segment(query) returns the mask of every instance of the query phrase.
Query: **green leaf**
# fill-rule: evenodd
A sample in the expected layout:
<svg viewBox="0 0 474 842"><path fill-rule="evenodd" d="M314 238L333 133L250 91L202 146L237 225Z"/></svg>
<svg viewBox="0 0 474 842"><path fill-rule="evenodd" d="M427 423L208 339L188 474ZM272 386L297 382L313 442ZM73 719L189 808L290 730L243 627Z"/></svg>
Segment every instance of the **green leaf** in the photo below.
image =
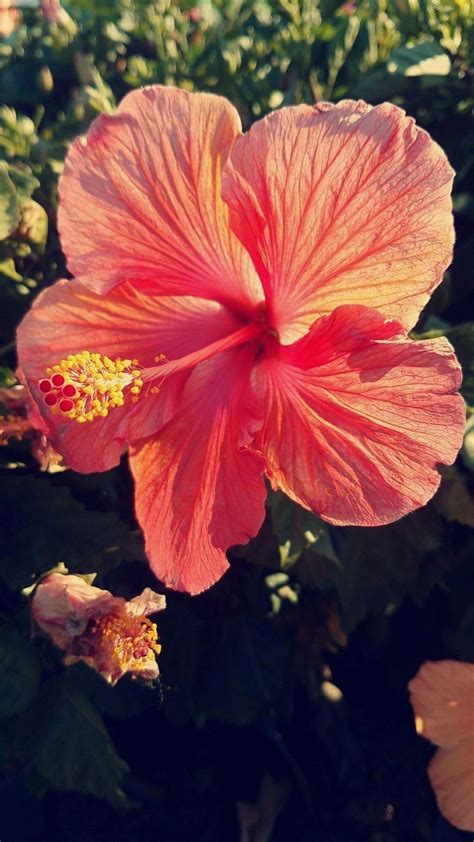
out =
<svg viewBox="0 0 474 842"><path fill-rule="evenodd" d="M25 710L38 691L41 672L39 662L32 644L12 628L2 626L0 630L0 717L12 716Z"/></svg>
<svg viewBox="0 0 474 842"><path fill-rule="evenodd" d="M474 222L474 196L469 193L461 192L453 195L453 207L454 213L467 217L472 222Z"/></svg>
<svg viewBox="0 0 474 842"><path fill-rule="evenodd" d="M0 276L16 282L22 281L22 277L17 271L13 259L9 258L4 258L6 259L0 261Z"/></svg>
<svg viewBox="0 0 474 842"><path fill-rule="evenodd" d="M3 151L7 157L22 156L29 156L31 145L36 141L35 126L34 122L28 116L17 114L14 109L7 106L0 106L0 151ZM21 85L18 85L20 75L11 68L5 67L6 74L1 80L2 85L8 86L8 76L12 82L12 86L21 89ZM29 69L24 65L23 72L30 73ZM19 70L18 63L15 62L17 71ZM32 80L28 80L28 85Z"/></svg>
<svg viewBox="0 0 474 842"><path fill-rule="evenodd" d="M447 77L451 70L451 60L445 51L434 41L426 41L420 44L401 46L392 53L385 67L377 69L360 78L351 92L353 97L362 97L372 102L388 101L398 97L408 97L417 95L421 89L439 86L441 81L441 77Z"/></svg>
<svg viewBox="0 0 474 842"><path fill-rule="evenodd" d="M381 102L412 93L416 84L416 80L405 76L388 73L386 69L381 70L376 70L364 77L356 84L352 90L352 95L356 98L361 97L370 102Z"/></svg>
<svg viewBox="0 0 474 842"><path fill-rule="evenodd" d="M392 610L399 605L404 596L409 595L418 602L423 602L435 583L441 580L450 563L449 552L441 547L444 526L434 507L430 505L392 524L374 529L347 527L332 528L330 535L335 534L338 552L335 560L328 555L314 552L310 548L303 552L290 571L291 577L304 585L323 591L336 591L341 606L343 628L349 632L368 614L383 614Z"/></svg>
<svg viewBox="0 0 474 842"><path fill-rule="evenodd" d="M21 217L18 229L18 234L37 246L44 246L47 237L48 227L48 217L44 208L38 203L31 199L27 199L24 203L21 210Z"/></svg>
<svg viewBox="0 0 474 842"><path fill-rule="evenodd" d="M22 204L28 199L30 199L33 193L40 185L39 180L34 176L30 167L25 164L10 164L8 166L8 174L15 187L19 202Z"/></svg>
<svg viewBox="0 0 474 842"><path fill-rule="evenodd" d="M459 523L470 527L474 527L474 497L470 491L464 473L458 470L456 466L443 467L442 471L443 481L434 501L436 508L439 512L447 521Z"/></svg>
<svg viewBox="0 0 474 842"><path fill-rule="evenodd" d="M451 69L451 62L448 55L436 41L432 40L413 45L407 45L400 47L393 52L387 65L388 72L392 74L398 74L409 77L430 75L435 76L445 76L449 74Z"/></svg>
<svg viewBox="0 0 474 842"><path fill-rule="evenodd" d="M269 505L272 517L274 532L278 542L281 567L285 569L295 563L300 557L303 552L309 551L317 555L323 556L337 565L338 561L330 536L327 525L319 518L311 512L295 504L282 493L270 494Z"/></svg>
<svg viewBox="0 0 474 842"><path fill-rule="evenodd" d="M275 706L288 681L288 672L290 665L290 638L283 629L266 620L242 615L228 619L221 628L213 628L216 635L210 661L201 672L197 697L199 710L204 717L237 725L251 724L269 705Z"/></svg>
<svg viewBox="0 0 474 842"><path fill-rule="evenodd" d="M22 730L24 742L23 747L36 788L43 791L52 790L70 790L93 795L105 799L115 806L124 807L128 804L122 785L128 767L118 754L99 714L83 694L70 684L66 676L57 676L46 682L37 703L30 710L25 718Z"/></svg>
<svg viewBox="0 0 474 842"><path fill-rule="evenodd" d="M20 217L20 205L15 187L9 175L9 168L5 161L0 161L0 240L7 238L17 227Z"/></svg>
<svg viewBox="0 0 474 842"><path fill-rule="evenodd" d="M18 589L30 586L39 574L63 561L71 572L88 572L99 569L104 572L124 560L130 560L142 557L143 551L141 545L116 514L90 511L73 498L69 489L55 484L47 477L40 477L7 475L2 478L0 485L0 576L11 589Z"/></svg>
<svg viewBox="0 0 474 842"><path fill-rule="evenodd" d="M0 366L0 387L9 387L14 385L17 383L17 379L15 375L9 367L5 366Z"/></svg>

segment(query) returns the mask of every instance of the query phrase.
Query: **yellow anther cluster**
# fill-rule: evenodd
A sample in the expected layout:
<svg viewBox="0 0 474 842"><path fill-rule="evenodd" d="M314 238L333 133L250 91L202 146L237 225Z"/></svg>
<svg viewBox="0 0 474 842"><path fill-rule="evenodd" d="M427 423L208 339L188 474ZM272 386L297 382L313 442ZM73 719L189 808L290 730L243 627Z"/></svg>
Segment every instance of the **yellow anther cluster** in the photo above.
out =
<svg viewBox="0 0 474 842"><path fill-rule="evenodd" d="M72 354L47 370L47 375L55 386L56 375L64 376L64 382L56 390L59 400L57 406L52 407L53 411L60 411L68 417L80 423L90 422L99 417L106 417L112 408L123 406L127 395L131 395L131 401L136 402L143 386L138 360L116 358L112 359L107 356L85 350L76 354Z"/></svg>
<svg viewBox="0 0 474 842"><path fill-rule="evenodd" d="M147 617L130 617L125 614L121 616L115 615L106 616L95 621L92 632L97 650L100 651L101 657L121 671L140 672L145 666L147 661L153 660L161 652L161 647L158 643L158 636L156 624L151 622Z"/></svg>

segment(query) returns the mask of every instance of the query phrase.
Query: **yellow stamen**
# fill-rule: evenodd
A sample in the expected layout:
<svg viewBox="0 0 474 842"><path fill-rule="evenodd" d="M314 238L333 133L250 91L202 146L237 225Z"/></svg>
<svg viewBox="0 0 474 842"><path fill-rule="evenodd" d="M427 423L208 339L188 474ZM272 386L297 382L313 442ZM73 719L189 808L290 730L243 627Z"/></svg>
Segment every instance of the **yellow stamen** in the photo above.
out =
<svg viewBox="0 0 474 842"><path fill-rule="evenodd" d="M121 671L139 672L150 660L154 660L156 655L160 653L161 647L158 643L157 625L144 616L133 618L125 614L121 616L113 615L106 616L94 621L91 631L97 650L110 665L114 665Z"/></svg>
<svg viewBox="0 0 474 842"><path fill-rule="evenodd" d="M48 368L46 372L47 377L39 381L39 386L45 403L53 413L59 412L67 417L80 423L90 422L99 417L106 418L110 410L124 405L126 396L130 394L133 404L137 401L143 385L137 359L112 359L104 355L86 350L79 353L71 354L56 364Z"/></svg>

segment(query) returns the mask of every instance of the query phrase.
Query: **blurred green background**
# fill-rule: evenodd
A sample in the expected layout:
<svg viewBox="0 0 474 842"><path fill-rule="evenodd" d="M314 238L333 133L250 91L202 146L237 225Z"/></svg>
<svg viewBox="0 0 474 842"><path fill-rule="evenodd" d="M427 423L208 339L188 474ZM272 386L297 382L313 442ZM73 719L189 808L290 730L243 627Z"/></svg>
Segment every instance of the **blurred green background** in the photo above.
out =
<svg viewBox="0 0 474 842"><path fill-rule="evenodd" d="M127 90L155 82L223 94L237 106L245 127L278 106L325 99L362 98L373 104L387 99L406 109L442 145L457 173L454 192L457 239L453 264L417 326L416 335L448 335L463 365L468 422L465 444L456 466L445 470L442 486L432 504L396 524L378 529L330 528L279 495L271 495L263 531L250 545L233 553L231 571L209 592L197 598L168 593L168 609L160 621L162 682L151 688L124 680L113 690L83 666L63 669L59 653L45 640L32 637L27 602L21 591L60 561L77 572L98 571L97 583L127 597L156 582L148 569L133 512L131 482L126 464L108 474L83 476L61 468L27 427L22 406L12 404L1 390L0 451L0 839L4 842L160 841L219 842L442 842L472 838L450 828L440 817L424 771L432 750L414 732L405 686L424 660L451 657L474 661L474 277L474 9L471 0L349 0L342 4L328 0L205 0L196 3L165 0L79 0L59 7L46 1L38 9L0 10L0 273L0 388L15 385L14 329L41 289L68 273L56 230L57 181L68 145L101 112L111 113Z"/></svg>

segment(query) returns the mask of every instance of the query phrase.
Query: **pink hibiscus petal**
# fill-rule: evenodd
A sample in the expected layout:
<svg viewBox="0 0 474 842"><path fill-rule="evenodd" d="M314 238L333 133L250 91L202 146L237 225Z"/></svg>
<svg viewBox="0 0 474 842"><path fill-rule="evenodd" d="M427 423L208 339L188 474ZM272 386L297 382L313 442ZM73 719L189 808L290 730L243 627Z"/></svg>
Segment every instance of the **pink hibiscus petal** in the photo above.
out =
<svg viewBox="0 0 474 842"><path fill-rule="evenodd" d="M334 524L373 526L393 521L426 503L438 487L440 480L436 465L452 463L461 444L465 418L463 398L454 394L460 383L460 370L449 343L443 339L416 343L400 335L401 326L369 308L349 305L318 321L307 335L292 346L275 346L275 354L262 359L254 374L254 395L260 413L266 420L259 441L273 485L282 489L292 498Z"/></svg>
<svg viewBox="0 0 474 842"><path fill-rule="evenodd" d="M462 742L451 748L439 748L429 765L428 772L440 811L448 821L460 829L468 831L474 831L474 734L470 739Z"/></svg>
<svg viewBox="0 0 474 842"><path fill-rule="evenodd" d="M164 610L166 607L166 598L162 595L155 592L149 588L145 588L143 592L126 603L126 611L131 616L139 616L144 615L148 616L157 612Z"/></svg>
<svg viewBox="0 0 474 842"><path fill-rule="evenodd" d="M39 627L49 634L56 645L63 648L70 638L82 634L91 618L95 616L99 617L111 610L122 601L114 596L108 591L93 586L80 576L74 575L65 575L61 573L51 573L41 581L34 593L31 605L32 617Z"/></svg>
<svg viewBox="0 0 474 842"><path fill-rule="evenodd" d="M411 702L417 716L421 721L420 733L437 745L448 748L454 746L461 740L474 737L474 664L451 660L434 662L425 662L409 685Z"/></svg>
<svg viewBox="0 0 474 842"><path fill-rule="evenodd" d="M193 295L227 303L243 308L264 298L261 285L249 256L229 227L227 207L220 197L222 167L241 128L238 113L225 99L209 94L192 94L170 87L155 86L130 93L124 98L115 116L100 116L93 124L87 136L76 140L71 147L60 184L59 229L71 271L92 288L102 292L127 279L158 294Z"/></svg>
<svg viewBox="0 0 474 842"><path fill-rule="evenodd" d="M48 367L73 354L87 350L114 358L137 358L141 367L156 366L155 357L162 354L169 359L174 359L194 352L239 328L240 324L219 303L187 297L150 297L125 285L102 297L77 282L59 281L40 295L18 329L18 351L21 368L33 398L40 409L51 440L72 468L84 472L107 470L118 463L126 442L150 436L173 416L188 371L166 380L157 394L144 387L136 404L127 401L123 407L115 407L106 418L97 418L90 423L80 424L59 413L53 414L44 402L45 397L39 385Z"/></svg>
<svg viewBox="0 0 474 842"><path fill-rule="evenodd" d="M245 401L255 349L250 346L231 350L196 367L184 390L182 410L156 438L131 450L130 462L136 485L136 512L145 534L147 552L152 568L159 579L169 586L195 594L207 588L220 578L228 567L225 552L230 546L245 543L257 532L264 518L265 487L262 480L263 460L247 449L257 423Z"/></svg>
<svg viewBox="0 0 474 842"><path fill-rule="evenodd" d="M235 141L223 174L223 197L232 209L231 224L252 256L261 277L276 329L285 343L296 340L320 316L343 304L363 304L380 309L387 317L396 318L407 328L412 327L451 259L454 238L450 194L453 172L442 150L397 107L387 103L374 108L362 102L343 101L335 106L328 104L285 108L256 123L247 134Z"/></svg>

